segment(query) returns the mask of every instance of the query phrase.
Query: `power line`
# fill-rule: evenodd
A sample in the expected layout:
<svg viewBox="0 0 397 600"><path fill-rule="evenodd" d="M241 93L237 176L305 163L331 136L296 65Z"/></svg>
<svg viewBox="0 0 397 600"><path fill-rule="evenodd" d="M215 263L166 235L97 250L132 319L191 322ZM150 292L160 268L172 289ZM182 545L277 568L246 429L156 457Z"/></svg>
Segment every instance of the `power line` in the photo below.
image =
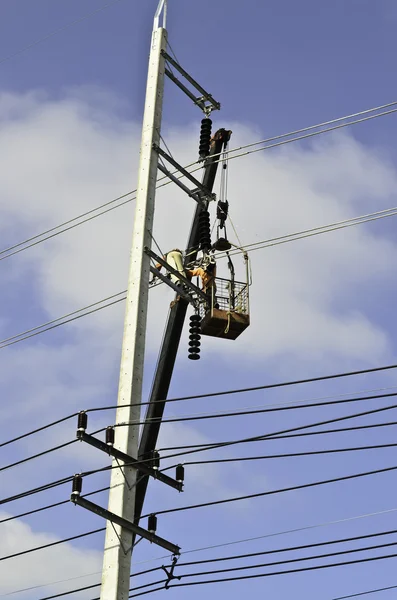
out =
<svg viewBox="0 0 397 600"><path fill-rule="evenodd" d="M43 456L68 446L76 442L78 440L72 440L67 442L38 453L4 466L0 468L0 472L7 470L35 459L39 457Z"/></svg>
<svg viewBox="0 0 397 600"><path fill-rule="evenodd" d="M129 192L86 212L81 214L50 229L0 251L0 255L4 254L14 249L26 244L69 224L91 214L136 192L136 190ZM343 117L294 131L289 133L271 137L263 140L245 145L228 151L230 153L257 145L291 136L295 134L317 128L327 124L338 122L352 117L371 112L390 106L394 106L397 102L393 102L382 106ZM134 199L131 198L120 204L82 221L57 233L56 235L60 234L104 214L122 206ZM2 260L22 251L36 244L35 243L24 248L0 258ZM293 138L281 143L290 143L304 138ZM333 130L331 129L323 130L310 135L317 135ZM196 161L187 165L185 170L200 163ZM254 152L276 146L281 144L277 144L256 150ZM157 189L166 185L170 184L170 180L158 186ZM55 236L50 235L37 243L40 243ZM202 168L202 164L198 167L190 172L194 173ZM378 116L382 116L390 113L383 113L367 118L374 118ZM363 121L359 120L342 126L346 126ZM160 181L168 178L165 176L158 179ZM179 173L176 170L173 174ZM184 178L180 174L179 178ZM236 158L236 156L229 158Z"/></svg>
<svg viewBox="0 0 397 600"><path fill-rule="evenodd" d="M391 586L380 588L374 589L363 592L351 594L331 599L333 600L345 600L351 598L377 593L397 588L397 585L393 585L395 586Z"/></svg>
<svg viewBox="0 0 397 600"><path fill-rule="evenodd" d="M4 442L0 443L0 448L30 436L64 422L72 418L76 417L79 413L74 413L69 415L35 429L28 432L20 435Z"/></svg>
<svg viewBox="0 0 397 600"><path fill-rule="evenodd" d="M194 582L190 582L175 584L170 583L169 588L176 587L183 587L195 585L208 584L243 580L266 577L281 575L292 574L301 572L305 572L323 569L349 565L366 563L374 561L383 560L397 557L397 554L389 554L391 555L376 556L337 563L333 563L322 565L318 565L312 566L267 573L241 576L238 577L209 580ZM128 597L130 598L138 596L133 595ZM189 574L189 576L194 576L194 574Z"/></svg>
<svg viewBox="0 0 397 600"><path fill-rule="evenodd" d="M34 552L38 551L61 544L71 541L92 535L100 532L104 532L105 528L100 528L98 529L69 537L64 539L49 543L36 547L14 553L10 555L0 557L0 561L3 561L14 558Z"/></svg>
<svg viewBox="0 0 397 600"><path fill-rule="evenodd" d="M104 10L120 2L122 0L114 0L100 7L65 25L61 27L25 46L15 52L0 59L0 65L11 59L44 42L67 29L80 23L95 15Z"/></svg>
<svg viewBox="0 0 397 600"><path fill-rule="evenodd" d="M229 256L231 256L248 252L250 253L254 251L287 243L327 233L377 220L390 217L397 215L397 207L386 209L358 217L349 219L314 228L276 237L246 245L242 248L233 250L229 252ZM227 254L221 254L218 258L224 258Z"/></svg>
<svg viewBox="0 0 397 600"><path fill-rule="evenodd" d="M282 435L273 435L269 437L265 435L256 437L254 439L246 440L246 443L254 442L271 441L298 437L302 437L335 433L340 433L382 427L397 426L397 421L391 421L393 422L380 423L365 425L354 426L343 428L330 429L318 431L314 431ZM230 441L226 440L224 441L217 442L198 444L184 445L160 448L159 449L160 452L178 450L200 448L211 447L218 444L222 445L224 444L229 445Z"/></svg>
<svg viewBox="0 0 397 600"><path fill-rule="evenodd" d="M77 310L68 314L73 314L77 315L66 319L67 315L58 318L52 321L52 325L45 326L46 324L41 325L34 328L13 336L13 341L0 341L0 349L16 344L31 338L69 323L119 303L125 300L125 295L123 297L112 301L99 307L87 310L90 306L94 306L102 303L107 300L106 298L91 305ZM123 293L121 292L107 298L113 298ZM75 314L83 311L87 311L82 314ZM33 331L33 333L28 333L28 331Z"/></svg>
<svg viewBox="0 0 397 600"><path fill-rule="evenodd" d="M288 140L282 140L273 144L269 144L266 146L231 156L227 156L221 161L228 161L265 150L277 147L294 142L310 138L315 136L334 131L356 124L371 120L397 112L397 108L393 108L393 109L359 119L346 123L344 123L318 131L295 137ZM287 133L286 135L281 137L287 137ZM264 141L260 143L265 143L265 139Z"/></svg>
<svg viewBox="0 0 397 600"><path fill-rule="evenodd" d="M224 418L239 416L244 416L267 413L302 409L343 404L348 403L393 397L397 396L397 392L393 393L345 399L341 400L333 400L322 402L316 402L304 404L282 406L276 407L255 407L251 410L246 410L240 409L236 411L229 411L231 412L222 411L189 415L181 415L181 416L162 419L156 417L147 419L142 421L132 422L126 422L116 423L114 427L128 426L132 424L141 425L154 422L169 423Z"/></svg>
<svg viewBox="0 0 397 600"><path fill-rule="evenodd" d="M337 551L323 554L287 559L265 563L232 567L227 568L188 574L178 575L183 579L186 577L196 577L214 574L218 574L262 568L278 566L292 563L296 563L311 560L315 560L350 554L372 550L376 550L397 545L397 541L354 549ZM184 565L180 563L179 567L183 567ZM196 565L193 561L190 565ZM228 560L226 557L222 560Z"/></svg>
<svg viewBox="0 0 397 600"><path fill-rule="evenodd" d="M226 442L217 443L210 445L204 445L201 447L182 452L180 452L165 456L166 459L173 458L179 456L201 452L248 442L257 441L270 437L280 436L279 439L285 434L303 430L324 425L369 415L397 408L397 404L385 407L379 408L334 418L286 429L247 438L243 438Z"/></svg>
<svg viewBox="0 0 397 600"><path fill-rule="evenodd" d="M362 115L392 107L397 105L397 101L389 103L344 116L340 117L317 124L296 130L285 134L281 134L273 137L264 139L253 143L228 150L223 151L219 156L236 152L240 150L272 141L275 141L283 138L302 133L315 129L340 122L345 120L354 118Z"/></svg>
<svg viewBox="0 0 397 600"><path fill-rule="evenodd" d="M52 427L58 424L76 417L80 413L76 412L27 432L4 442L0 443L0 448L35 434L41 431ZM333 398L339 398L356 394L365 393L370 393L393 390L397 388L394 386L391 387L375 388L360 390L358 391L334 395L317 397L310 399L310 402L321 400L325 400ZM263 406L275 407L291 405L305 402L305 400L293 400L295 401L290 401L265 405ZM195 445L178 446L163 448L163 450L171 450L203 446L203 444ZM101 410L101 408L88 409L87 412ZM170 399L166 402L171 402L175 400L181 400L177 398L178 399ZM150 402L141 403L147 406ZM104 410L108 408L105 406Z"/></svg>
<svg viewBox="0 0 397 600"><path fill-rule="evenodd" d="M397 530L392 530L342 538L333 540L329 540L308 544L279 548L275 548L258 552L248 553L237 555L232 555L220 557L216 557L195 561L186 562L182 563L178 563L178 568L190 566L195 566L203 564L245 559L272 554L284 553L289 552L293 552L326 546L336 544L342 544L350 542L396 534ZM369 548L359 548L357 549L352 549L351 552L367 550ZM319 558L310 556L311 557L305 557L304 560ZM344 551L340 553L347 553L350 551ZM166 568L173 566L171 565L166 565ZM397 542L393 542L391 545L397 544Z"/></svg>
<svg viewBox="0 0 397 600"><path fill-rule="evenodd" d="M322 485L350 480L373 475L385 473L397 470L397 466L383 468L329 479L286 487L247 495L196 504L157 511L150 511L156 515L167 514L211 506L219 505L251 499L272 495L293 491L315 487ZM143 515L142 518L149 516L150 515Z"/></svg>
<svg viewBox="0 0 397 600"><path fill-rule="evenodd" d="M391 530L389 531L379 532L346 538L331 540L309 544L273 549L259 552L242 554L188 562L178 564L178 569L184 567L191 566L195 566L203 564L234 560L238 560L271 554L282 553L307 549L324 546L349 542L395 534L397 530ZM342 551L316 556L311 556L307 557L276 562L265 565L251 566L233 568L217 571L213 571L214 573L253 568L296 562L304 560L311 560L355 552L359 552L396 545L396 542L374 546ZM50 600L74 593L99 587L100 583L82 587L42 598L39 600ZM161 569L161 567L156 567L130 575L135 577L154 572ZM133 588L134 590L153 585L157 585L157 582L138 587ZM168 565L166 568L172 566Z"/></svg>
<svg viewBox="0 0 397 600"><path fill-rule="evenodd" d="M388 444L383 444L363 446L331 449L319 450L302 452L268 455L217 459L183 462L184 466L202 465L211 464L222 464L226 463L250 461L264 460L286 458L310 456L358 451L392 448L397 447L397 443L392 443ZM171 467L167 467L170 469L175 467L175 464Z"/></svg>

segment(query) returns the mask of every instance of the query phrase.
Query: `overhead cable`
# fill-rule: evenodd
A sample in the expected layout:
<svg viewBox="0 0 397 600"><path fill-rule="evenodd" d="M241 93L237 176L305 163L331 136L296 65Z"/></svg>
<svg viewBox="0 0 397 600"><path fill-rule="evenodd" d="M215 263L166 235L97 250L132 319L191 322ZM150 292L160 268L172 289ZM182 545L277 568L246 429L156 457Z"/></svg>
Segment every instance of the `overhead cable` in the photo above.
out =
<svg viewBox="0 0 397 600"><path fill-rule="evenodd" d="M190 505L186 506L178 507L151 512L157 515L168 514L212 506L231 503L251 499L273 495L304 489L345 481L351 480L374 475L388 473L397 470L397 466L392 466L379 469L332 478L283 488L250 494L224 499ZM150 515L143 515L142 518L148 517Z"/></svg>

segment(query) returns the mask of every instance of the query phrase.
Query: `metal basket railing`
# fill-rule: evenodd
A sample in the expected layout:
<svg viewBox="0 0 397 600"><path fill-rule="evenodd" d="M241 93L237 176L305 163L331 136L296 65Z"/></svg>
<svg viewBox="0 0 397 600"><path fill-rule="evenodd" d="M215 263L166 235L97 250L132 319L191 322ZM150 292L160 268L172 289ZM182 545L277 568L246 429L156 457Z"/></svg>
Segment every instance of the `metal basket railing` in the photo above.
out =
<svg viewBox="0 0 397 600"><path fill-rule="evenodd" d="M233 281L217 277L215 280L215 286L210 290L208 303L202 302L199 309L202 318L210 308L212 310L215 308L225 311L248 315L249 313L249 287L247 283Z"/></svg>

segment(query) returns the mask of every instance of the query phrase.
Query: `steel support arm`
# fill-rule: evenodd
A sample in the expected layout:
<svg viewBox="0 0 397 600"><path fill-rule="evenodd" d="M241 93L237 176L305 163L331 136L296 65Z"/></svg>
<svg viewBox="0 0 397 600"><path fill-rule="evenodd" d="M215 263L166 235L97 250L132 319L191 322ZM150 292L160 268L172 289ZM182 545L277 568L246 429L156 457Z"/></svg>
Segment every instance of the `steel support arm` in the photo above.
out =
<svg viewBox="0 0 397 600"><path fill-rule="evenodd" d="M146 247L145 251L148 255L159 263L164 267L172 274L179 278L182 282L205 301L209 301L207 295L195 285L187 278L181 273L175 269L168 263L164 259L160 257L150 249ZM179 290L177 287L177 293L180 294Z"/></svg>
<svg viewBox="0 0 397 600"><path fill-rule="evenodd" d="M210 103L212 110L219 110L221 106L220 103L213 99L212 95L210 94L183 69L166 51L162 51L162 54L167 62L173 66L196 90L202 94L203 99Z"/></svg>
<svg viewBox="0 0 397 600"><path fill-rule="evenodd" d="M84 432L79 432L79 437L77 438L117 459L122 461L127 465L137 469L142 473L160 481L179 491L183 490L183 484L163 473L150 467L134 458L94 437ZM124 467L120 464L120 468Z"/></svg>
<svg viewBox="0 0 397 600"><path fill-rule="evenodd" d="M174 174L170 172L167 168L160 164L158 164L158 170L159 170L163 173L172 181L179 187L190 197L194 199L197 203L201 203L201 199L197 192L191 190L180 181Z"/></svg>
<svg viewBox="0 0 397 600"><path fill-rule="evenodd" d="M196 186L196 187L202 194L205 197L209 200L213 200L213 194L200 182L183 167L169 155L160 147L155 143L152 148L162 157Z"/></svg>
<svg viewBox="0 0 397 600"><path fill-rule="evenodd" d="M171 543L164 539L123 518L80 496L81 495L72 494L71 499L72 502L86 509L111 522L116 524L132 533L150 541L150 542L162 547L173 554L178 556L180 553L180 547Z"/></svg>

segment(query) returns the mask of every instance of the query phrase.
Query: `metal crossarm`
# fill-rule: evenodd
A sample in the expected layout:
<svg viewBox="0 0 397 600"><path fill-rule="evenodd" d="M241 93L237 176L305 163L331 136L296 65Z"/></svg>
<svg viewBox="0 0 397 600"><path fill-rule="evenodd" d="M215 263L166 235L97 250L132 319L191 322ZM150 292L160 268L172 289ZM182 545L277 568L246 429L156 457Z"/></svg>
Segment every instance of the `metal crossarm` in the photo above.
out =
<svg viewBox="0 0 397 600"><path fill-rule="evenodd" d="M150 268L151 273L156 277L160 279L186 300L188 302L193 304L193 298L179 286L172 282L166 275L162 274L159 270L152 266Z"/></svg>
<svg viewBox="0 0 397 600"><path fill-rule="evenodd" d="M90 511L107 520L120 526L134 534L150 541L150 542L162 547L175 555L180 555L180 547L171 543L164 539L123 518L84 498L77 494L72 494L71 499L72 502Z"/></svg>
<svg viewBox="0 0 397 600"><path fill-rule="evenodd" d="M192 191L186 186L165 167L163 165L159 164L158 165L158 169L162 172L168 177L190 197L194 199L197 203L201 203L201 199L199 195L194 191Z"/></svg>
<svg viewBox="0 0 397 600"><path fill-rule="evenodd" d="M166 51L162 50L162 54L166 61L170 64L202 95L202 98L194 98L193 94L191 94L183 84L179 85L181 82L178 80L175 81L176 77L166 69L165 73L168 77L172 75L171 79L186 93L197 104L201 103L203 105L205 100L210 104L211 110L218 110L222 107L220 103L213 99L212 95L209 93L197 82L169 55ZM207 110L209 108L204 105Z"/></svg>
<svg viewBox="0 0 397 600"><path fill-rule="evenodd" d="M162 157L194 184L199 191L207 198L210 200L214 199L214 194L210 192L207 188L192 175L160 147L156 144L153 144L153 149Z"/></svg>
<svg viewBox="0 0 397 600"><path fill-rule="evenodd" d="M177 277L187 286L200 297L207 302L208 298L206 294L199 288L195 285L181 273L172 267L162 258L155 254L152 250L145 246L145 251L150 257L154 259L169 271L169 272Z"/></svg>
<svg viewBox="0 0 397 600"><path fill-rule="evenodd" d="M121 460L125 463L134 468L139 469L139 471L160 481L181 492L183 488L183 483L179 482L165 474L158 471L119 450L88 434L80 431L78 438L79 439L115 458Z"/></svg>

